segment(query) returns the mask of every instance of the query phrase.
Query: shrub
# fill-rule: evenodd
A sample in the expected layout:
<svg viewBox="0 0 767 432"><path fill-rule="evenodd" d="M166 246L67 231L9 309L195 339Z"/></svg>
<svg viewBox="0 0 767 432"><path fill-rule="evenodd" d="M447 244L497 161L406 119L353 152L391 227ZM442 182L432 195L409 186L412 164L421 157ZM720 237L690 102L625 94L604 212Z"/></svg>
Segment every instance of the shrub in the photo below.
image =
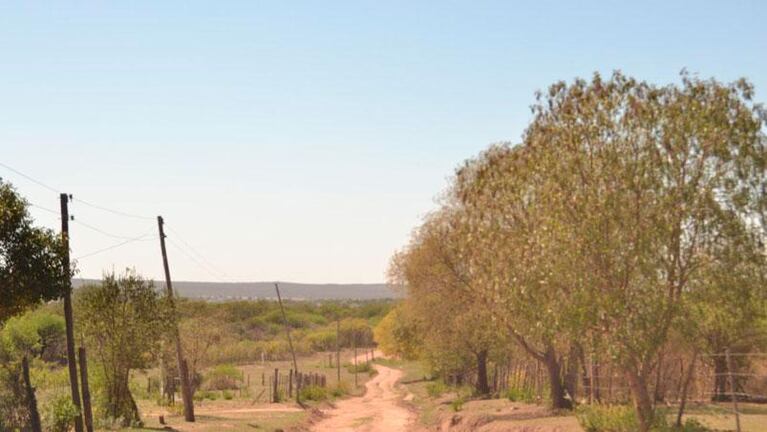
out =
<svg viewBox="0 0 767 432"><path fill-rule="evenodd" d="M455 400L451 401L450 405L452 410L455 412L457 412L461 410L466 400L464 396L460 396L455 399Z"/></svg>
<svg viewBox="0 0 767 432"><path fill-rule="evenodd" d="M370 362L362 362L364 363L359 363L355 366L354 364L350 364L346 366L349 373L355 373L355 371L358 373L370 373L375 371L375 369Z"/></svg>
<svg viewBox="0 0 767 432"><path fill-rule="evenodd" d="M426 387L427 393L432 397L438 397L444 393L448 391L448 386L444 382L440 381L436 381L429 383Z"/></svg>
<svg viewBox="0 0 767 432"><path fill-rule="evenodd" d="M528 388L521 387L519 388L509 388L506 393L505 397L511 401L517 401L522 402L531 403L535 402L535 395L532 390Z"/></svg>
<svg viewBox="0 0 767 432"><path fill-rule="evenodd" d="M232 400L234 396L233 392L232 392L228 390L224 390L222 393L222 395L225 400Z"/></svg>
<svg viewBox="0 0 767 432"><path fill-rule="evenodd" d="M71 398L65 395L59 395L52 400L47 406L44 417L46 425L46 429L55 432L67 432L73 427L75 419L79 414L78 410L72 402Z"/></svg>
<svg viewBox="0 0 767 432"><path fill-rule="evenodd" d="M233 365L229 364L223 364L215 367L206 374L204 386L206 390L221 390L236 389L238 385L243 379L243 373Z"/></svg>
<svg viewBox="0 0 767 432"><path fill-rule="evenodd" d="M328 399L328 393L327 389L319 386L315 386L311 385L300 389L300 396L302 400L320 401Z"/></svg>
<svg viewBox="0 0 767 432"><path fill-rule="evenodd" d="M580 424L586 432L633 432L638 430L638 422L634 410L631 406L621 405L582 405L576 411L576 416Z"/></svg>
<svg viewBox="0 0 767 432"><path fill-rule="evenodd" d="M680 430L677 432L708 432L712 430L695 419L687 419Z"/></svg>
<svg viewBox="0 0 767 432"><path fill-rule="evenodd" d="M335 398L343 396L350 393L350 389L348 384L344 381L341 381L336 387L331 390L331 396Z"/></svg>

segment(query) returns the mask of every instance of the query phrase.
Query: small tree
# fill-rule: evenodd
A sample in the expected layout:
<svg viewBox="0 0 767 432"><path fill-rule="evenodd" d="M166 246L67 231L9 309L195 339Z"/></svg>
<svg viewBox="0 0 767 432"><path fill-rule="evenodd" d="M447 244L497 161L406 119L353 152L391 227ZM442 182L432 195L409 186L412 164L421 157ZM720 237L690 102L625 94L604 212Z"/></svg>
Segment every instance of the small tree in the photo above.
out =
<svg viewBox="0 0 767 432"><path fill-rule="evenodd" d="M99 389L99 405L105 417L121 421L124 426L140 423L139 412L129 387L130 370L145 368L149 366L158 348L160 337L169 319L163 300L150 281L145 280L130 269L117 278L114 274L106 274L101 284L82 287L76 299L81 329L93 351L103 374L103 388Z"/></svg>

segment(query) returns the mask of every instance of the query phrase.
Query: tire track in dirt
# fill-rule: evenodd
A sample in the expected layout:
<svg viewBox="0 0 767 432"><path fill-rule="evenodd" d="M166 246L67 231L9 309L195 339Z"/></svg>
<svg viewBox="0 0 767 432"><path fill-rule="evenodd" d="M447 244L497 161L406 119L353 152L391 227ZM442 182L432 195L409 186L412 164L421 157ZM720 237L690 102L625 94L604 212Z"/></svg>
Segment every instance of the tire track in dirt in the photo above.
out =
<svg viewBox="0 0 767 432"><path fill-rule="evenodd" d="M401 370L380 365L373 365L379 373L366 383L366 393L362 396L339 401L334 409L323 412L327 417L313 425L312 432L357 431L362 432L391 432L406 431L414 420L413 414L401 405L402 396L396 387L403 374Z"/></svg>

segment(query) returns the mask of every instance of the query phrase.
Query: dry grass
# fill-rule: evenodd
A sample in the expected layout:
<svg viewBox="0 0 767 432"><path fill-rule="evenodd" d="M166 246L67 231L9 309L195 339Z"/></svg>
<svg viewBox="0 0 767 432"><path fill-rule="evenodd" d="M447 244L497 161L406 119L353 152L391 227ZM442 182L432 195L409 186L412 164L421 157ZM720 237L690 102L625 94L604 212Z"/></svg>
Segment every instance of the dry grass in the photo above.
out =
<svg viewBox="0 0 767 432"><path fill-rule="evenodd" d="M261 386L261 377L264 373L267 381L273 376L275 368L279 369L280 374L287 374L293 367L292 360L241 365L236 366L243 372L246 384L250 375L250 386L244 385L241 390L229 392L233 395L231 400L222 399L222 392L216 392L218 399L195 401L195 408L197 420L194 424L185 422L180 412L181 406L180 401L173 407L162 407L157 405L155 400L144 399L137 401L146 427L140 429L126 429L126 431L144 431L167 430L162 428L167 426L179 432L248 431L266 431L300 429L314 416L311 410L305 410L291 401L275 404L269 403L267 395L261 393L267 386ZM320 373L326 376L328 388L335 388L338 384L336 368L328 368L328 354L316 354L311 356L298 359L299 370L303 373ZM342 353L341 383L353 395L361 395L364 391L364 385L370 378L368 374L358 374L358 387L354 389L354 374L348 372L344 364L348 364L352 358L352 352L348 350ZM146 375L137 377L138 382L146 383ZM166 425L160 425L159 415L164 416ZM308 403L310 409L318 403Z"/></svg>

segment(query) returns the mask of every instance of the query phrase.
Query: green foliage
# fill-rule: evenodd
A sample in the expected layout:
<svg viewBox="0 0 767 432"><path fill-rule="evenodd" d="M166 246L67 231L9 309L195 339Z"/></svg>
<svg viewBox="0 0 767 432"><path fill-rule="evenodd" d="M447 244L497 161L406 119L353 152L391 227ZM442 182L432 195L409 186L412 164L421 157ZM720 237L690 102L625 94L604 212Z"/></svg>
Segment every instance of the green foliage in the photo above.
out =
<svg viewBox="0 0 767 432"><path fill-rule="evenodd" d="M466 401L466 397L464 396L459 395L456 399L452 400L450 404L451 409L455 412L457 412L461 411Z"/></svg>
<svg viewBox="0 0 767 432"><path fill-rule="evenodd" d="M129 387L130 370L149 367L152 363L153 355L158 349L161 337L168 327L172 316L168 305L151 283L145 280L129 269L125 274L117 277L113 274L105 276L101 284L81 288L75 297L80 331L85 334L91 348L89 357L94 365L99 365L102 370L94 370L95 374L101 376L103 386L94 386L97 394L98 410L104 417L118 419L124 427L140 422L139 414Z"/></svg>
<svg viewBox="0 0 767 432"><path fill-rule="evenodd" d="M221 364L206 373L203 386L207 390L218 390L237 389L242 381L243 379L243 373L233 365L229 364Z"/></svg>
<svg viewBox="0 0 767 432"><path fill-rule="evenodd" d="M43 420L46 426L46 430L53 432L68 432L74 425L75 419L79 414L77 407L72 403L71 396L61 394L50 401L44 411Z"/></svg>
<svg viewBox="0 0 767 432"><path fill-rule="evenodd" d="M444 382L440 380L436 380L427 384L426 388L427 392L430 397L434 398L438 397L447 392L449 388Z"/></svg>
<svg viewBox="0 0 767 432"><path fill-rule="evenodd" d="M302 400L321 401L328 399L329 394L327 389L323 387L310 385L311 386L304 387L300 389L300 397Z"/></svg>
<svg viewBox="0 0 767 432"><path fill-rule="evenodd" d="M51 229L33 227L33 221L28 212L28 203L16 193L12 186L0 179L0 324L12 316L43 301L55 300L61 297L67 288L62 281L67 280L62 264L63 246L59 238Z"/></svg>
<svg viewBox="0 0 767 432"><path fill-rule="evenodd" d="M524 387L511 387L506 392L505 397L511 401L515 402L519 402L534 403L536 400L535 394L532 389Z"/></svg>
<svg viewBox="0 0 767 432"><path fill-rule="evenodd" d="M366 373L370 374L375 371L375 369L370 362L360 362L355 366L354 364L350 364L346 365L346 368L349 373Z"/></svg>
<svg viewBox="0 0 767 432"><path fill-rule="evenodd" d="M47 361L64 362L66 354L65 339L65 325L63 317L42 309L38 309L9 319L0 332L0 342L9 353L18 357L25 355L32 357L39 357Z"/></svg>
<svg viewBox="0 0 767 432"><path fill-rule="evenodd" d="M381 351L388 355L398 356L407 359L413 359L418 358L422 343L423 335L419 334L414 323L405 312L402 306L397 306L390 311L374 328L374 339Z"/></svg>
<svg viewBox="0 0 767 432"><path fill-rule="evenodd" d="M234 393L228 390L224 390L223 389L222 394L223 399L228 400L232 400L234 397Z"/></svg>
<svg viewBox="0 0 767 432"><path fill-rule="evenodd" d="M537 95L532 120L520 145L497 144L459 168L442 204L415 233L409 246L393 258L393 281L405 287L415 324L424 339L426 357L444 371L465 359L464 355L444 355L473 343L488 343L482 328L508 333L534 359L549 364L550 380L561 380L561 359L574 354L571 344L610 360L631 383L638 431L648 431L656 417L649 389L654 362L674 331L684 335L685 343L715 351L734 343L754 339L751 323L764 321L767 263L763 251L767 202L767 111L753 100L753 86L745 80L727 84L682 74L680 84L659 86L616 73L604 80L598 73L590 79L556 83ZM553 406L569 406L558 386L550 385ZM608 410L605 418L628 418ZM592 415L599 421L601 410Z"/></svg>
<svg viewBox="0 0 767 432"><path fill-rule="evenodd" d="M669 427L665 427L669 432L673 431L678 432L711 432L712 430L697 420L695 419L687 419L682 426L681 429Z"/></svg>
<svg viewBox="0 0 767 432"><path fill-rule="evenodd" d="M623 405L582 405L577 408L576 412L576 416L580 424L586 432L636 432L639 428L635 412L632 407Z"/></svg>
<svg viewBox="0 0 767 432"><path fill-rule="evenodd" d="M349 393L349 389L345 382L341 382L335 387L330 391L330 393L333 398L338 398L343 396Z"/></svg>

